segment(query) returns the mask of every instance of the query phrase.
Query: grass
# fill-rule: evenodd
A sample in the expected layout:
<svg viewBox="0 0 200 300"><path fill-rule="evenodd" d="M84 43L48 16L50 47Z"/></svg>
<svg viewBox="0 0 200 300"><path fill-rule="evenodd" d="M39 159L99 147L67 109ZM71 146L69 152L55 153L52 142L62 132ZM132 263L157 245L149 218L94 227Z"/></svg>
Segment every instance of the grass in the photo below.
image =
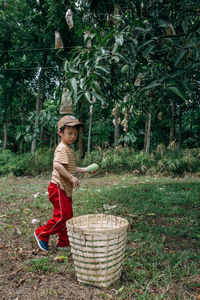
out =
<svg viewBox="0 0 200 300"><path fill-rule="evenodd" d="M126 249L121 279L108 289L100 292L100 298L109 299L110 293L114 293L115 299L174 299L196 299L200 293L200 279L199 275L200 263L200 182L199 178L166 178L136 177L125 174L120 175L107 175L101 178L96 175L81 178L81 187L74 192L73 198L74 216L93 213L105 213L125 217L129 222ZM62 262L55 260L55 250L56 238L52 237L50 243L52 249L46 256L36 253L34 257L31 252L36 245L33 236L33 231L38 225L30 224L33 218L39 219L41 223L45 222L52 216L52 208L45 193L49 182L48 178L41 177L27 178L0 178L0 193L1 203L0 230L3 237L4 243L10 243L11 252L7 251L7 257L20 256L22 264L26 272L61 274L68 272L72 279L76 279L72 260L65 258ZM26 248L20 249L21 241L26 241ZM105 204L116 207L109 210L104 209ZM17 227L21 234L16 234ZM38 192L37 198L33 196Z"/></svg>

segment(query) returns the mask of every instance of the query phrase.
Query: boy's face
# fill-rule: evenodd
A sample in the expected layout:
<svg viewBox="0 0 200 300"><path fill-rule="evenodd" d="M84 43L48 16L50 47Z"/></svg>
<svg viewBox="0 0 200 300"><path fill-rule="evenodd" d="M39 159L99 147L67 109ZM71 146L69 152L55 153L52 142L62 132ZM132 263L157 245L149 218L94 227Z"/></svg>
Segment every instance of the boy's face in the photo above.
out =
<svg viewBox="0 0 200 300"><path fill-rule="evenodd" d="M58 132L61 137L61 141L66 144L69 145L70 145L76 141L78 134L78 128L74 127L66 127L62 133L60 130Z"/></svg>

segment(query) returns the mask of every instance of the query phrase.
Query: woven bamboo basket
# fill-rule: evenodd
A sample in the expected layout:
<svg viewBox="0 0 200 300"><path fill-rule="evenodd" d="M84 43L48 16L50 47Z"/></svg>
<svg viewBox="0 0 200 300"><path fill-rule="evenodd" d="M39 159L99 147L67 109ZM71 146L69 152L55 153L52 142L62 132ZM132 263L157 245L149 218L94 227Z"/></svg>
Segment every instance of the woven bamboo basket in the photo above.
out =
<svg viewBox="0 0 200 300"><path fill-rule="evenodd" d="M126 236L128 224L127 220L120 217L110 215L98 214L92 214L90 215L85 215L73 218L67 221L67 226L68 232L77 278L80 283L85 283L100 287L107 287L117 280L121 274L122 264L126 241Z"/></svg>

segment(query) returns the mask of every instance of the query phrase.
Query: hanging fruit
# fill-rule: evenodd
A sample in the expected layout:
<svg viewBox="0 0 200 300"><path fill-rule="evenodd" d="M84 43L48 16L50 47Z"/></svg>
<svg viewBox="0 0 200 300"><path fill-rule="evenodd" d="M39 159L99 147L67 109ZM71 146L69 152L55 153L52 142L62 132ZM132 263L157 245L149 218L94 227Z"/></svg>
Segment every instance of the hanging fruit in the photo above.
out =
<svg viewBox="0 0 200 300"><path fill-rule="evenodd" d="M161 122L162 120L162 112L159 112L158 114L158 118Z"/></svg>
<svg viewBox="0 0 200 300"><path fill-rule="evenodd" d="M73 14L71 9L68 9L65 15L65 17L68 27L69 25L69 29L70 31L73 27Z"/></svg>
<svg viewBox="0 0 200 300"><path fill-rule="evenodd" d="M85 31L84 34L84 41L89 37L90 33L90 31ZM87 46L87 48L91 48L91 39L88 39L87 44L86 48Z"/></svg>
<svg viewBox="0 0 200 300"><path fill-rule="evenodd" d="M73 114L73 107L72 100L69 89L65 88L63 88L61 101L60 110L60 114Z"/></svg>
<svg viewBox="0 0 200 300"><path fill-rule="evenodd" d="M141 86L142 75L143 74L139 72L137 77L134 83L134 87L135 85L136 87Z"/></svg>
<svg viewBox="0 0 200 300"><path fill-rule="evenodd" d="M168 22L166 22L168 26L168 28L166 30L166 34L169 35L176 35L176 33L172 24Z"/></svg>
<svg viewBox="0 0 200 300"><path fill-rule="evenodd" d="M62 39L59 32L57 31L55 31L55 49L65 48L63 46L63 44Z"/></svg>

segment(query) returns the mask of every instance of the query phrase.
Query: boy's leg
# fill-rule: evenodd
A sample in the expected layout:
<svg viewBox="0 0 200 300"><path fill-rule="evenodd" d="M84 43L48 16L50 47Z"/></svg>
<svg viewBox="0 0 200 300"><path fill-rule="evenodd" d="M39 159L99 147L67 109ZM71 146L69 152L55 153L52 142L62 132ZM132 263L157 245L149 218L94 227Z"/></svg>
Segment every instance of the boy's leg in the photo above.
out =
<svg viewBox="0 0 200 300"><path fill-rule="evenodd" d="M35 232L36 235L38 239L44 241L48 242L50 234L51 235L56 234L60 232L61 230L61 240L63 241L65 236L66 240L65 245L67 245L68 241L68 237L66 231L65 233L64 227L66 230L66 220L70 218L71 218L72 213L72 207L71 198L67 197L64 191L61 190L56 184L52 183L51 182L48 189L49 193L49 200L52 202L54 210L53 213L53 218L49 220L48 220L47 224L38 228Z"/></svg>
<svg viewBox="0 0 200 300"><path fill-rule="evenodd" d="M62 248L63 247L69 247L70 243L69 242L68 233L67 235L66 220L63 224L63 227L61 227L58 233L58 247ZM61 189L61 193L65 194L61 196L63 197L63 199L66 203L66 212L67 220L68 220L73 217L72 200L72 199L67 196L66 195Z"/></svg>

